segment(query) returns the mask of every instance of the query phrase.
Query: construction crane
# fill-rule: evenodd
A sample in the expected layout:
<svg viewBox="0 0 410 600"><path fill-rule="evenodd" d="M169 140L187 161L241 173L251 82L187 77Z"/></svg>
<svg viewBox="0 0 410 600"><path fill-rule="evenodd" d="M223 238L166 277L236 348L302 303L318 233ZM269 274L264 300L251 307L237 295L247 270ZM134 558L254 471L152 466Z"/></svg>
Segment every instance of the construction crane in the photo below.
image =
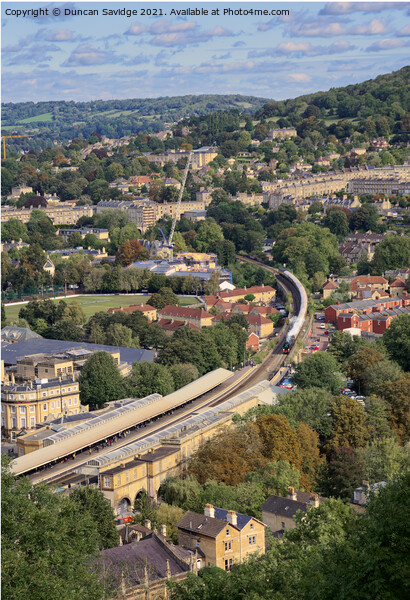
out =
<svg viewBox="0 0 410 600"><path fill-rule="evenodd" d="M6 159L6 149L5 140L8 138L19 138L30 137L34 137L34 134L23 134L21 135L10 135L2 136L3 142L3 159Z"/></svg>
<svg viewBox="0 0 410 600"><path fill-rule="evenodd" d="M193 156L193 152L191 151L188 156L188 157L184 172L182 185L181 186L177 202L177 205L174 217L172 223L172 225L168 241L168 244L172 251L172 242L175 230L177 220L179 216L180 208L183 194L190 165Z"/></svg>

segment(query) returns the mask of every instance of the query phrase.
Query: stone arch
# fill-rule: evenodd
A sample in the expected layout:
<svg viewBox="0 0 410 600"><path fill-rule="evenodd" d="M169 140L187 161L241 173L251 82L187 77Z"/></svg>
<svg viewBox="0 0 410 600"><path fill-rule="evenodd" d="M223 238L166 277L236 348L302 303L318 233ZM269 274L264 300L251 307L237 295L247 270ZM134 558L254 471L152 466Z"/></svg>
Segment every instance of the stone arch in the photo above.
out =
<svg viewBox="0 0 410 600"><path fill-rule="evenodd" d="M120 516L125 514L131 512L131 502L129 498L128 497L124 497L118 502L117 509L117 514Z"/></svg>

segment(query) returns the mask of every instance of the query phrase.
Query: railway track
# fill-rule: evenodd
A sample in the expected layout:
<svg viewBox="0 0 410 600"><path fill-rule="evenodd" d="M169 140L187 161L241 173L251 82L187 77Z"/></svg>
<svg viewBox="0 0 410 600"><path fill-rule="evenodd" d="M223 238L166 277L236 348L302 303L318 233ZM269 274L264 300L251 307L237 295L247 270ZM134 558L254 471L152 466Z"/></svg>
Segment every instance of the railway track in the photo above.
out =
<svg viewBox="0 0 410 600"><path fill-rule="evenodd" d="M272 379L290 358L281 352L290 326L284 327L276 339L277 343L260 365L249 369L234 382L215 394L213 389L209 392L199 401L193 400L188 406L174 411L174 415L162 418L161 423L155 422L150 424L143 430L137 430L134 435L113 445L110 449L118 449L138 440L142 440L152 434L184 420L194 412L207 407L216 406L263 380ZM79 455L74 463L55 465L54 472L41 471L30 475L33 483L44 482L55 484L71 482L72 484L78 481L78 476L72 469L77 469L89 461L90 456L84 456ZM293 307L292 316L299 316L300 311L303 304L300 291L292 280L276 269L263 265L252 259L237 256L239 260L256 264L275 274L279 284L284 291L291 293L293 300ZM105 453L107 449L97 454L93 454L93 458Z"/></svg>

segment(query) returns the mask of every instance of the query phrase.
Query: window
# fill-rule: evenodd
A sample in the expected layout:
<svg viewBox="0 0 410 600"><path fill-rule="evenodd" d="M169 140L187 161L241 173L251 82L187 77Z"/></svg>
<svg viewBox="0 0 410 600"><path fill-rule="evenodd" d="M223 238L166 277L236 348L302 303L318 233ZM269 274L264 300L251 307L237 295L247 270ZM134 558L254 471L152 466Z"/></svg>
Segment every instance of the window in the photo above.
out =
<svg viewBox="0 0 410 600"><path fill-rule="evenodd" d="M200 547L200 538L197 538L196 543L196 547Z"/></svg>
<svg viewBox="0 0 410 600"><path fill-rule="evenodd" d="M78 414L78 409L76 409L72 412L74 412L74 414Z"/></svg>
<svg viewBox="0 0 410 600"><path fill-rule="evenodd" d="M57 400L56 404L57 408L60 408L61 406L61 401L59 400Z"/></svg>
<svg viewBox="0 0 410 600"><path fill-rule="evenodd" d="M72 400L70 397L68 400L68 406L72 406Z"/></svg>
<svg viewBox="0 0 410 600"><path fill-rule="evenodd" d="M54 390L49 390L49 395L52 396L56 393L55 392Z"/></svg>
<svg viewBox="0 0 410 600"><path fill-rule="evenodd" d="M110 487L111 485L111 478L109 476L105 476L104 479L104 487Z"/></svg>
<svg viewBox="0 0 410 600"><path fill-rule="evenodd" d="M15 406L11 406L10 409L11 409L11 413L15 414L16 412L16 408Z"/></svg>
<svg viewBox="0 0 410 600"><path fill-rule="evenodd" d="M43 409L46 413L48 409L48 408L47 404L43 404Z"/></svg>
<svg viewBox="0 0 410 600"><path fill-rule="evenodd" d="M35 398L35 394L33 393L32 392L29 396L30 399L34 399Z"/></svg>
<svg viewBox="0 0 410 600"><path fill-rule="evenodd" d="M53 402L51 402L50 405L51 410L54 410L55 407L55 403Z"/></svg>
<svg viewBox="0 0 410 600"><path fill-rule="evenodd" d="M73 404L76 405L78 404L78 398L75 397L73 400Z"/></svg>
<svg viewBox="0 0 410 600"><path fill-rule="evenodd" d="M252 531L254 527L252 523L250 524L250 528Z"/></svg>
<svg viewBox="0 0 410 600"><path fill-rule="evenodd" d="M42 395L44 397L48 396L47 395L47 392L43 392Z"/></svg>
<svg viewBox="0 0 410 600"><path fill-rule="evenodd" d="M26 426L26 419L25 417L21 417L20 420L20 426L21 428L25 428Z"/></svg>
<svg viewBox="0 0 410 600"><path fill-rule="evenodd" d="M117 476L116 485L119 486L121 485L121 476L119 476L121 475Z"/></svg>
<svg viewBox="0 0 410 600"><path fill-rule="evenodd" d="M230 534L230 529L226 529L226 536L229 536Z"/></svg>
<svg viewBox="0 0 410 600"><path fill-rule="evenodd" d="M71 387L67 388L67 391L70 392L71 392ZM63 389L63 391L64 391L64 390Z"/></svg>
<svg viewBox="0 0 410 600"><path fill-rule="evenodd" d="M230 542L225 542L225 552L232 549L232 543Z"/></svg>
<svg viewBox="0 0 410 600"><path fill-rule="evenodd" d="M1 426L4 427L5 427L5 419L3 416L1 419Z"/></svg>
<svg viewBox="0 0 410 600"><path fill-rule="evenodd" d="M25 398L24 394L20 394L19 397L20 400L24 400Z"/></svg>
<svg viewBox="0 0 410 600"><path fill-rule="evenodd" d="M225 559L225 570L229 572L233 564L233 559Z"/></svg>
<svg viewBox="0 0 410 600"><path fill-rule="evenodd" d="M30 413L35 413L35 406L30 406Z"/></svg>
<svg viewBox="0 0 410 600"><path fill-rule="evenodd" d="M127 471L126 474L126 483L130 482L129 481L129 471Z"/></svg>
<svg viewBox="0 0 410 600"><path fill-rule="evenodd" d="M62 390L62 393L65 393L66 391L66 390L64 387Z"/></svg>
<svg viewBox="0 0 410 600"><path fill-rule="evenodd" d="M14 399L14 395L12 394L11 393L9 397L12 401Z"/></svg>
<svg viewBox="0 0 410 600"><path fill-rule="evenodd" d="M20 407L20 414L25 414L25 409L26 411L25 407Z"/></svg>
<svg viewBox="0 0 410 600"><path fill-rule="evenodd" d="M281 529L284 530L285 530L285 522L282 522L281 525Z"/></svg>
<svg viewBox="0 0 410 600"><path fill-rule="evenodd" d="M3 404L1 406L1 412L5 412L5 408Z"/></svg>
<svg viewBox="0 0 410 600"><path fill-rule="evenodd" d="M251 545L256 543L256 539L255 536L250 536L249 539L249 544Z"/></svg>
<svg viewBox="0 0 410 600"><path fill-rule="evenodd" d="M30 426L31 428L35 427L35 417L30 417Z"/></svg>
<svg viewBox="0 0 410 600"><path fill-rule="evenodd" d="M16 417L12 417L12 428L17 428L17 419Z"/></svg>

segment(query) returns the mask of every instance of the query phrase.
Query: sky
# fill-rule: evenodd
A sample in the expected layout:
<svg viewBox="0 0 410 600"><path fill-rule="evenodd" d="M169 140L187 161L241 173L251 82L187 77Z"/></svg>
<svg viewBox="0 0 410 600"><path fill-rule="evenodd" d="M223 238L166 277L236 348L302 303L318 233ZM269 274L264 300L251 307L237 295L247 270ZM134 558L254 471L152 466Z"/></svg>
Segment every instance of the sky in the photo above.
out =
<svg viewBox="0 0 410 600"><path fill-rule="evenodd" d="M410 43L410 2L210 2L193 0L189 2L28 2L5 2L1 3L2 23L2 102L61 100L85 101L103 99L143 98L192 94L239 94L279 100L359 82L399 69L409 63ZM289 14L243 14L250 10L289 11ZM118 11L137 11L131 15L103 14L104 10ZM208 14L182 14L188 9L207 10ZM45 14L36 16L30 12L41 8ZM234 15L223 13L229 9L243 13ZM84 14L95 10L99 14Z"/></svg>

